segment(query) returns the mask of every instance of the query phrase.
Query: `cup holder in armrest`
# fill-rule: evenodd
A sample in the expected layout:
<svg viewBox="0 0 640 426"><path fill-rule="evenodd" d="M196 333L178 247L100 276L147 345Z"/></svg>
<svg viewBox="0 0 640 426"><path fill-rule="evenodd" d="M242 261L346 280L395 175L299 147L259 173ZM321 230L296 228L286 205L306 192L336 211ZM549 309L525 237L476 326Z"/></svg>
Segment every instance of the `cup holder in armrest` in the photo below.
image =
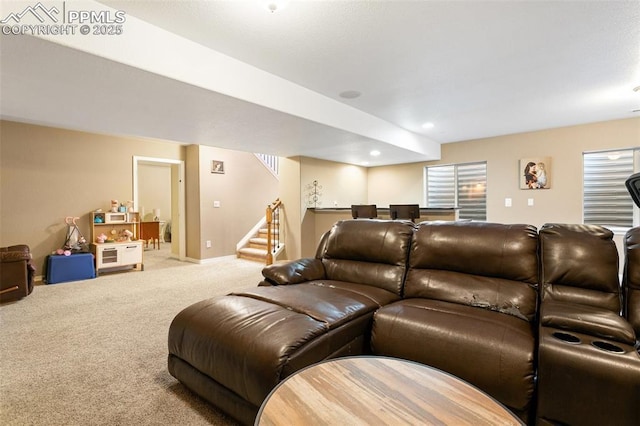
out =
<svg viewBox="0 0 640 426"><path fill-rule="evenodd" d="M553 335L553 337L567 343L572 344L580 344L581 342L580 338L576 336L567 333L561 332L555 332L551 334Z"/></svg>
<svg viewBox="0 0 640 426"><path fill-rule="evenodd" d="M614 344L602 341L594 341L593 340L592 345L599 349L609 352L623 354L621 353L626 353L624 349Z"/></svg>

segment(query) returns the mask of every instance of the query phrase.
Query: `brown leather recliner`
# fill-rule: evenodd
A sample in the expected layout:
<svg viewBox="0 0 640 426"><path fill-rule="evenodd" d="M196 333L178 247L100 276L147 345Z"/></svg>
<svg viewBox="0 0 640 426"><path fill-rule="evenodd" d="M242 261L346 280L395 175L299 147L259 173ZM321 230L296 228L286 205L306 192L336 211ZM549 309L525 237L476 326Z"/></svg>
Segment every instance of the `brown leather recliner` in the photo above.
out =
<svg viewBox="0 0 640 426"><path fill-rule="evenodd" d="M438 368L466 380L491 395L526 421L531 417L535 387L535 363L538 268L538 237L536 228L528 225L510 225L475 222L423 223L414 232L403 299L380 308L374 316L372 335L372 350L376 354L412 360Z"/></svg>
<svg viewBox="0 0 640 426"><path fill-rule="evenodd" d="M0 302L4 302L16 300L27 296L32 292L35 269L31 262L32 258L28 245L15 245L12 246L0 248Z"/></svg>
<svg viewBox="0 0 640 426"><path fill-rule="evenodd" d="M634 347L635 335L633 328L621 315L621 296L618 272L618 253L611 231L603 227L588 225L547 224L540 229L541 259L541 299L538 360L538 397L537 424L626 425L640 425L640 358Z"/></svg>

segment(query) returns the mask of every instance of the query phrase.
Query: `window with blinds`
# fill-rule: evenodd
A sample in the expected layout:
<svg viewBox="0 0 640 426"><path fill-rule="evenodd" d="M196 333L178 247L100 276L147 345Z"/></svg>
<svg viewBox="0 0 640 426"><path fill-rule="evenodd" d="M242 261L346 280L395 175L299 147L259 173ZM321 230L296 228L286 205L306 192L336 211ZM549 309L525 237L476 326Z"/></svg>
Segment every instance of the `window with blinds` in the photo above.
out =
<svg viewBox="0 0 640 426"><path fill-rule="evenodd" d="M635 158L640 150L628 150L583 153L583 223L611 227L630 228L634 226L634 203L625 186L625 181L637 168Z"/></svg>
<svg viewBox="0 0 640 426"><path fill-rule="evenodd" d="M486 221L486 162L474 163L426 167L425 170L427 207L436 208L449 207L459 207L459 218L482 221Z"/></svg>

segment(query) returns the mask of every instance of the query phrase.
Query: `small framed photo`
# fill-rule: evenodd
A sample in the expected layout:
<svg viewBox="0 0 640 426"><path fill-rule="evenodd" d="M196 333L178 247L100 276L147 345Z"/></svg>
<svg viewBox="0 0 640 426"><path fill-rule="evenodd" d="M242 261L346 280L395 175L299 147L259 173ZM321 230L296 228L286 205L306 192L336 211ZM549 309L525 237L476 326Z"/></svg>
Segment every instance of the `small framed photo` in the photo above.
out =
<svg viewBox="0 0 640 426"><path fill-rule="evenodd" d="M225 174L224 163L223 161L222 161L212 160L211 171L211 173Z"/></svg>
<svg viewBox="0 0 640 426"><path fill-rule="evenodd" d="M533 157L521 159L519 164L520 170L520 180L519 185L520 189L549 189L551 186L551 157Z"/></svg>

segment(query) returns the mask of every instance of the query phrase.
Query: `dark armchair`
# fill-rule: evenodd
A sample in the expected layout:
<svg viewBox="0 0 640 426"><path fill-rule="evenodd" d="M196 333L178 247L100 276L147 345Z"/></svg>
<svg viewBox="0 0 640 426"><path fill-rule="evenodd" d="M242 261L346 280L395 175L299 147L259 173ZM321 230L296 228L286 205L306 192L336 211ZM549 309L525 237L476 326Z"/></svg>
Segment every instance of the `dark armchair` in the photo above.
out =
<svg viewBox="0 0 640 426"><path fill-rule="evenodd" d="M28 245L15 245L12 246L0 248L0 302L4 302L16 300L26 296L32 292L35 269L32 263L32 257Z"/></svg>
<svg viewBox="0 0 640 426"><path fill-rule="evenodd" d="M377 217L377 206L374 204L370 205L352 205L351 210L353 219L364 218L372 219Z"/></svg>

